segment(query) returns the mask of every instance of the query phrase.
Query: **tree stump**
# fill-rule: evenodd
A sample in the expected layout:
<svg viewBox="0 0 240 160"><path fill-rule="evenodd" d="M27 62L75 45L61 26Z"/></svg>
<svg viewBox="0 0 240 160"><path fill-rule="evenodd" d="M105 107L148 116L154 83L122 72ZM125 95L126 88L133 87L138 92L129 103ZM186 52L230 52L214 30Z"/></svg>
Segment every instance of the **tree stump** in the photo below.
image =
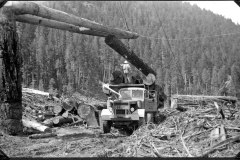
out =
<svg viewBox="0 0 240 160"><path fill-rule="evenodd" d="M0 52L2 60L2 66L0 67L2 74L2 80L0 81L1 85L0 104L0 129L4 132L11 135L17 135L23 131L22 120L22 92L21 81L22 75L21 71L22 63L22 58L19 51L18 37L16 29L15 15L6 7L1 8L2 12L0 16L0 48L1 52Z"/></svg>

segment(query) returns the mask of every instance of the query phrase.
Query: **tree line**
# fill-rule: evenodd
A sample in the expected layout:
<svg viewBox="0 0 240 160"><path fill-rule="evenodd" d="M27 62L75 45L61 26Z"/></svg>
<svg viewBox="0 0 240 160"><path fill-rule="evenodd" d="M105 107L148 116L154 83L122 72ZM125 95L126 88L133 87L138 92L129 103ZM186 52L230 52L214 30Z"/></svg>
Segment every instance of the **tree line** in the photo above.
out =
<svg viewBox="0 0 240 160"><path fill-rule="evenodd" d="M240 48L238 45L240 42L240 26L235 24L230 20L206 10L202 10L198 6L183 2L140 2L125 1L121 2L123 10L121 13L120 2L106 1L49 1L47 2L38 2L48 7L56 9L106 25L136 32L141 36L137 39L131 40L123 40L124 43L157 72L157 84L161 85L168 96L175 94L199 94L216 95L227 79L229 74L232 78L233 82L230 90L233 95L237 95L240 90ZM98 84L98 80L107 82L111 73L125 60L106 45L103 38L78 34L60 30L22 23L17 23L21 53L23 58L23 86L51 92L69 94L82 91L96 93L102 93L101 88ZM168 40L166 40L163 29L166 33ZM132 66L134 73L138 71ZM154 9L153 4L156 8L158 15Z"/></svg>

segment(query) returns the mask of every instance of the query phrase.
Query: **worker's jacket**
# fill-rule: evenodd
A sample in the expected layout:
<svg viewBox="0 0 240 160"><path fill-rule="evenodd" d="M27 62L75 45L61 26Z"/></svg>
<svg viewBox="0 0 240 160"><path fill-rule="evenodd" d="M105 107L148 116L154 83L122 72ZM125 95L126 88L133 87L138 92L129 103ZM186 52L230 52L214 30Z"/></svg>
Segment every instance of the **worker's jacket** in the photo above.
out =
<svg viewBox="0 0 240 160"><path fill-rule="evenodd" d="M130 71L131 69L129 64L121 64L123 68L123 72L125 73L129 73L129 69Z"/></svg>

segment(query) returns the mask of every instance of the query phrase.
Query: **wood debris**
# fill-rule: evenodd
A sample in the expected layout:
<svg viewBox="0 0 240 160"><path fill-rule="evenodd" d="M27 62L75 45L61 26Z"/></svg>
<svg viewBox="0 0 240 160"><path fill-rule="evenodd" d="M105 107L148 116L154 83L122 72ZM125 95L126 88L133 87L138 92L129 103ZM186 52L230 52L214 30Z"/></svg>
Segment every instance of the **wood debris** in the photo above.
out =
<svg viewBox="0 0 240 160"><path fill-rule="evenodd" d="M174 101L173 108L163 109L160 112L167 117L161 124L149 124L142 126L131 135L125 145L126 147L121 156L126 157L180 157L229 157L233 155L237 155L239 151L240 139L239 140L240 126L240 120L239 116L240 112L240 107L237 103L236 99L233 97L229 99L228 97L194 96L193 97L189 96L184 97L178 96ZM111 150L111 157L115 157L119 156L118 151ZM180 106L186 110L176 110ZM221 110L225 117L221 116Z"/></svg>

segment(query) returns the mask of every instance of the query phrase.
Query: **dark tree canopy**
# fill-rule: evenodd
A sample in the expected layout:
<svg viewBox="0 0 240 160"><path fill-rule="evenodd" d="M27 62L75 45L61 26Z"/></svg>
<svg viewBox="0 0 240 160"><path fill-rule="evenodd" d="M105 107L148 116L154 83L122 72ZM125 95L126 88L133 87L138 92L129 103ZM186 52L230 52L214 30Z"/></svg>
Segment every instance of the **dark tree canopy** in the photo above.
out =
<svg viewBox="0 0 240 160"><path fill-rule="evenodd" d="M230 20L206 10L201 10L197 5L192 6L188 3L176 2L154 2L166 33L169 39L169 44L167 43L154 8L152 2L135 2L127 1L122 3L129 29L141 35L138 39L130 40L121 40L138 56L146 63L154 69L157 74L157 84L163 87L168 96L175 93L190 94L216 94L219 89L227 79L227 75L232 75L233 79L237 80L239 75L237 70L238 66L235 62L240 61L240 39L239 34L223 35L230 33L240 33L240 27ZM77 91L85 90L96 93L102 93L101 88L97 86L99 80L107 82L111 74L125 60L108 46L104 43L104 38L90 36L28 24L18 23L18 32L20 37L21 53L23 56L23 86L54 92L62 92L69 93ZM109 25L117 28L126 29L125 21L120 9L118 2L88 1L60 1L56 2L51 1L47 2L42 2L43 5L82 17L105 25ZM132 72L139 72L134 67ZM170 51L170 45L174 55ZM235 63L236 67L232 67Z"/></svg>

